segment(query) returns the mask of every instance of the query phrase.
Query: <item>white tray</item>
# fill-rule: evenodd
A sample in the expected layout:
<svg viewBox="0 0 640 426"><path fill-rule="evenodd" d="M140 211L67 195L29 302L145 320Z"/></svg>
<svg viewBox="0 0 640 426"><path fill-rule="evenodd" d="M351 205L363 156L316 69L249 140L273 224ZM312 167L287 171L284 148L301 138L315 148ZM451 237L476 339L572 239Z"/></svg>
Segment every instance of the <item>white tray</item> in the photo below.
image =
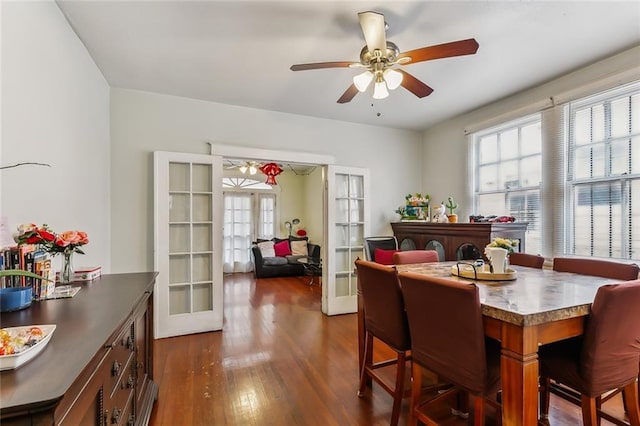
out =
<svg viewBox="0 0 640 426"><path fill-rule="evenodd" d="M55 323L50 325L34 325L8 328L4 328L4 330L14 333L18 333L24 330L25 331L32 327L39 327L43 333L43 338L36 344L18 353L9 355L4 355L0 356L0 371L5 370L14 369L27 362L33 358L41 352L50 340L56 327Z"/></svg>
<svg viewBox="0 0 640 426"><path fill-rule="evenodd" d="M459 277L490 281L505 281L517 279L517 271L508 267L504 273L494 273L490 272L489 265L476 266L474 271L473 265L462 263L451 266L451 274Z"/></svg>

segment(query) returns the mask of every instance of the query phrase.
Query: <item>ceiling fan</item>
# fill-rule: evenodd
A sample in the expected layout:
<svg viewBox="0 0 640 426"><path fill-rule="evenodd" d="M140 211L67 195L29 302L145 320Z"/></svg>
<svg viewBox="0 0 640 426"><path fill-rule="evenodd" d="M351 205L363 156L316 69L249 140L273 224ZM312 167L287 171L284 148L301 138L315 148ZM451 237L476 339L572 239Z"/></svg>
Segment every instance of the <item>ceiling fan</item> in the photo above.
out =
<svg viewBox="0 0 640 426"><path fill-rule="evenodd" d="M359 20L366 43L360 54L360 62L343 61L302 64L293 65L289 68L294 71L329 68L366 68L364 72L354 77L351 85L336 102L341 103L350 102L358 92L364 92L373 80L374 84L373 99L385 99L389 94L388 90L393 90L401 86L413 93L417 97L422 98L432 93L433 89L412 75L394 66L403 65L430 60L465 55L475 54L479 46L474 38L415 49L401 53L398 48L393 42L386 40L386 25L383 14L369 11L358 13Z"/></svg>

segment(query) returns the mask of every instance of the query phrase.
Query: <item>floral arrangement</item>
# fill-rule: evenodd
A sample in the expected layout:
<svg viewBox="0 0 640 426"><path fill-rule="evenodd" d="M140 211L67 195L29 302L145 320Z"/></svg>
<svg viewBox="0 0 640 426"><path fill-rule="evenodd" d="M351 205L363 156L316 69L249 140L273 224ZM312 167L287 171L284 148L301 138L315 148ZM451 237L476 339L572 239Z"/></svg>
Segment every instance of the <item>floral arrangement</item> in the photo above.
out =
<svg viewBox="0 0 640 426"><path fill-rule="evenodd" d="M512 240L500 237L496 237L485 247L496 247L506 249L510 253L514 253L515 249L519 244L519 240Z"/></svg>
<svg viewBox="0 0 640 426"><path fill-rule="evenodd" d="M428 206L430 198L431 198L429 194L426 194L417 193L413 194L408 194L405 198L407 207L408 206Z"/></svg>
<svg viewBox="0 0 640 426"><path fill-rule="evenodd" d="M405 216L407 215L406 208L405 206L400 206L395 210L395 214L396 213L404 217Z"/></svg>
<svg viewBox="0 0 640 426"><path fill-rule="evenodd" d="M84 254L80 247L90 242L86 232L74 230L65 231L59 234L57 234L50 229L46 223L39 227L35 224L23 224L18 226L18 233L14 235L14 239L18 245L29 244L39 245L44 250L52 255L77 253Z"/></svg>

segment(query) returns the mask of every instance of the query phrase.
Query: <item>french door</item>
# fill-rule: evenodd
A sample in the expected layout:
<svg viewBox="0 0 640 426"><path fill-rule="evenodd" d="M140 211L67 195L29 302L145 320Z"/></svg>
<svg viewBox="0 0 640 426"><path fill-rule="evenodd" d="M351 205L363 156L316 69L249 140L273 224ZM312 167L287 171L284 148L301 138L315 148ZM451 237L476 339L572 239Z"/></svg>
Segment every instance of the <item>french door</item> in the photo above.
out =
<svg viewBox="0 0 640 426"><path fill-rule="evenodd" d="M325 194L327 225L325 245L328 249L326 254L325 273L323 280L326 284L323 290L322 309L325 314L332 315L357 312L357 278L355 273L354 262L356 258L363 255L364 236L369 234L369 170L360 168L336 166L327 166L327 181Z"/></svg>
<svg viewBox="0 0 640 426"><path fill-rule="evenodd" d="M222 160L220 156L189 154L169 152L154 152L154 269L159 272L154 297L154 321L155 337L160 338L222 329L223 314L222 229L223 208L222 193Z"/></svg>

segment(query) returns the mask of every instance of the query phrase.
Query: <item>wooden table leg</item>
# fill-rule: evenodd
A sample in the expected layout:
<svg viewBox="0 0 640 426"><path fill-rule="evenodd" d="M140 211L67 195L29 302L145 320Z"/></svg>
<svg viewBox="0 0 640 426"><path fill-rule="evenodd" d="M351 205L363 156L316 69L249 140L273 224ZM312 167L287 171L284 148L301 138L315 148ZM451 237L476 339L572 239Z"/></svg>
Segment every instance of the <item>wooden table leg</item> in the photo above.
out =
<svg viewBox="0 0 640 426"><path fill-rule="evenodd" d="M506 323L502 323L502 334L501 376L502 384L502 413L503 425L518 426L536 426L538 421L538 377L539 369L538 360L537 329L533 327L524 327Z"/></svg>

